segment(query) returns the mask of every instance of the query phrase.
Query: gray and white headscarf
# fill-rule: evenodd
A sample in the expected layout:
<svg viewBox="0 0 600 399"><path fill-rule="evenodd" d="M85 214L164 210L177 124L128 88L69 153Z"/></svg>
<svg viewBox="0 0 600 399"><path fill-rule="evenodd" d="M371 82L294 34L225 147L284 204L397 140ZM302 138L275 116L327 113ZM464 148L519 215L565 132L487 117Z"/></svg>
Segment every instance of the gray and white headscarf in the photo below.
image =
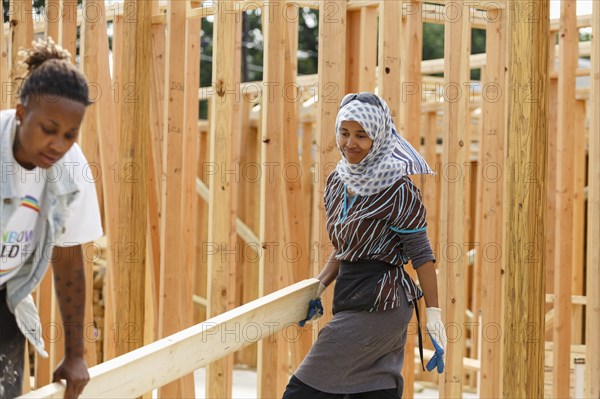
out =
<svg viewBox="0 0 600 399"><path fill-rule="evenodd" d="M430 167L414 147L399 134L393 122L389 108L385 101L374 94L368 94L379 100L379 104L375 105L355 99L341 107L336 117L336 142L343 158L338 162L336 169L343 183L358 195L370 195L375 194L387 188L406 175L423 174L434 174ZM360 123L373 143L368 155L358 164L350 164L345 158L339 142L339 129L342 121L355 121ZM341 103L345 101L351 95L347 95Z"/></svg>

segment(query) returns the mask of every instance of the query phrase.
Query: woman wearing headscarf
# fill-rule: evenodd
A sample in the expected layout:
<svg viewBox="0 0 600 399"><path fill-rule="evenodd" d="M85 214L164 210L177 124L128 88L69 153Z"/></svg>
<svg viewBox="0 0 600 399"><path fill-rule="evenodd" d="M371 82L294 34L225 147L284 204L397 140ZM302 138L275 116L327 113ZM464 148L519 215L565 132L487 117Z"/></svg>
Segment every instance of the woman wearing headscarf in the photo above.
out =
<svg viewBox="0 0 600 399"><path fill-rule="evenodd" d="M426 231L426 211L419 191L408 175L433 173L419 153L397 132L388 107L384 100L370 92L346 95L341 103L336 122L336 139L342 158L327 180L325 193L326 225L334 250L318 278L321 282L317 296L335 279L332 320L324 327L312 348L289 382L283 398L402 398L403 380L401 375L408 326L418 299L424 295L427 308L427 330L439 353L438 372L444 367L442 357L446 342L438 299L435 260ZM410 259L417 272L421 287L415 284L404 268Z"/></svg>

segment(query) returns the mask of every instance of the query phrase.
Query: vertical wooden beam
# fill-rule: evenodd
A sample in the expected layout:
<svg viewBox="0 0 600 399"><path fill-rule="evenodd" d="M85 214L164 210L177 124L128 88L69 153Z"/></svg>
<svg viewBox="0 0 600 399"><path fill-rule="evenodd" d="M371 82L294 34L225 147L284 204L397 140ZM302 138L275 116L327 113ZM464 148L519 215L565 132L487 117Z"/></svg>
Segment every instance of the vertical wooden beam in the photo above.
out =
<svg viewBox="0 0 600 399"><path fill-rule="evenodd" d="M59 26L59 42L62 47L70 52L73 64L76 64L77 48L77 0L60 0L60 4L61 18Z"/></svg>
<svg viewBox="0 0 600 399"><path fill-rule="evenodd" d="M121 108L120 104L131 92L132 82L123 82L123 71L122 67L124 58L122 50L123 46L123 33L124 19L123 15L115 15L113 21L112 56L113 63L112 68L112 90L114 98L115 110L115 123L120 127ZM163 39L163 51L164 49L164 29L161 31ZM165 27L164 24L153 25L153 30L155 26ZM153 63L153 72L154 70L154 66L157 61L156 59ZM164 68L164 59L161 59L163 66Z"/></svg>
<svg viewBox="0 0 600 399"><path fill-rule="evenodd" d="M600 161L600 100L600 32L598 32L600 24L600 2L594 2L593 6L592 23L593 29L592 50L591 92L592 96L589 113L591 120L589 134L588 198L587 233L587 277L586 336L586 368L585 397L600 397L600 371L600 294L598 290L600 283L600 247L598 243L600 239Z"/></svg>
<svg viewBox="0 0 600 399"><path fill-rule="evenodd" d="M46 0L45 7L45 34L46 38L50 37L57 43L60 41L59 32L60 21L62 17L60 0Z"/></svg>
<svg viewBox="0 0 600 399"><path fill-rule="evenodd" d="M403 125L405 130L401 133L419 152L421 147L421 71L422 49L422 34L421 3L416 1L407 2L406 33L406 56L401 64L404 78L400 91L402 96L400 100L401 114L404 118ZM403 394L407 397L414 397L415 366L414 362L405 361L403 366L402 373L405 382ZM411 334L406 341L405 353L414 353L415 341L415 336ZM418 280L414 268L408 267L407 271L413 280ZM414 183L421 188L421 177L414 177ZM416 315L413 315L411 322L416 324ZM396 18L402 20L402 12Z"/></svg>
<svg viewBox="0 0 600 399"><path fill-rule="evenodd" d="M374 92L376 85L376 73L377 51L377 21L378 11L376 7L363 7L360 11L360 47L359 70L359 84L358 91Z"/></svg>
<svg viewBox="0 0 600 399"><path fill-rule="evenodd" d="M187 240L184 234L183 210L181 206L189 203L189 183L187 189L188 199L182 198L183 184L184 131L185 87L186 18L187 2L173 1L168 3L166 19L167 23L165 79L166 84L164 102L162 187L161 210L161 225L159 318L158 333L161 338L172 334L190 326L192 317L191 266L184 263L190 260L188 251L187 258L182 254L187 245L193 251L193 239ZM191 374L159 389L160 397L194 397L193 378ZM197 107L197 104L187 104L188 107Z"/></svg>
<svg viewBox="0 0 600 399"><path fill-rule="evenodd" d="M302 169L299 154L298 123L298 104L301 103L302 94L296 84L297 72L298 29L298 7L291 5L284 5L285 9L284 28L284 59L283 84L284 92L279 95L283 106L283 118L281 151L283 179L283 229L286 246L292 249L292 262L287 262L288 268L283 273L288 276L286 285L311 277L309 259L306 221L305 206L305 198L303 194L302 179L303 174L309 174L309 169ZM312 346L312 339L311 326L306 326L296 332L301 335L297 342L289 342L292 361L291 369L296 369Z"/></svg>
<svg viewBox="0 0 600 399"><path fill-rule="evenodd" d="M545 297L544 286L545 266L544 262L545 204L546 195L545 178L547 151L547 98L548 60L549 0L540 0L537 4L538 23L533 23L514 14L509 15L509 34L508 83L516 88L510 95L508 108L507 153L506 160L511 172L505 182L505 195L503 260L505 275L503 358L510 359L510 367L503 367L503 397L508 398L522 397L537 398L544 396L544 311ZM521 172L531 166L535 164L538 174L526 180Z"/></svg>
<svg viewBox="0 0 600 399"><path fill-rule="evenodd" d="M123 63L123 80L127 82L135 82L135 101L123 101L122 110L120 144L119 183L119 213L121 217L119 221L119 258L114 265L122 271L117 282L118 299L130 305L116 307L116 327L122 333L132 332L128 340L119 334L115 352L120 355L142 346L144 334L145 270L147 219L147 169L150 122L148 113L150 93L150 71L146 64L151 55L150 31L151 21L151 4L144 0L126 0L123 6L134 8L136 12L135 23L125 21L123 54L128 54Z"/></svg>
<svg viewBox="0 0 600 399"><path fill-rule="evenodd" d="M502 297L503 275L502 265L503 215L503 180L506 127L506 106L507 102L506 73L506 17L503 10L491 10L487 12L490 17L486 31L486 55L487 59L484 75L482 133L480 143L481 172L480 177L480 191L481 211L477 218L482 227L475 266L481 269L481 318L482 324L480 394L482 398L498 398L502 396L502 342L501 338L502 324Z"/></svg>
<svg viewBox="0 0 600 399"><path fill-rule="evenodd" d="M436 180L439 179L439 171L437 176L425 176L425 182L423 188L423 200L427 210L427 229L429 238L433 248L437 248L439 241L439 223L440 211L439 206L440 204ZM438 122L437 112L433 111L427 113L425 117L425 139L424 158L430 165L434 171L437 163L437 156Z"/></svg>
<svg viewBox="0 0 600 399"><path fill-rule="evenodd" d="M572 259L573 270L572 279L572 295L576 295L581 296L585 295L584 289L585 285L585 183L587 162L586 139L586 100L576 100L575 107L573 111L574 124L572 130L573 147L574 151L573 156L574 160L573 169L573 210ZM573 306L571 316L571 344L584 344L583 340L584 318L584 306Z"/></svg>
<svg viewBox="0 0 600 399"><path fill-rule="evenodd" d="M385 100L389 107L393 119L395 123L399 123L401 95L401 44L403 40L401 33L402 7L402 2L396 1L389 1L381 0L379 7L379 49L378 53L379 57L378 80L379 95Z"/></svg>
<svg viewBox="0 0 600 399"><path fill-rule="evenodd" d="M356 9L354 10L348 10L346 18L346 41L347 45L345 57L346 61L346 80L345 84L348 92L359 92L360 74L360 45L361 41L360 20L360 9Z"/></svg>
<svg viewBox="0 0 600 399"><path fill-rule="evenodd" d="M318 79L319 100L317 115L317 126L315 136L315 185L313 193L313 227L311 248L314 265L313 275L317 275L330 255L332 248L325 225L326 216L323 199L326 180L340 158L332 128L334 128L340 102L345 92L344 84L345 80L346 16L346 3L334 0L323 0L319 2L320 8L319 18ZM331 310L333 287L330 287L323 296L323 302L325 313L318 326L323 326L332 316Z"/></svg>
<svg viewBox="0 0 600 399"><path fill-rule="evenodd" d="M115 122L115 106L112 96L105 94L110 92L112 83L109 68L109 58L108 39L106 29L98 29L98 52L97 56L98 70L97 87L104 95L99 96L97 102L97 116L96 121L100 147L102 185L104 189L104 226L107 237L108 259L105 295L105 308L103 338L103 353L105 361L115 356L118 337L118 327L116 323L115 292L120 272L115 262L119 257L118 247L119 243L119 177L114 175L118 173L119 157L119 137L118 128ZM106 13L104 1L98 0L88 0L87 4L100 12L99 20L104 20Z"/></svg>
<svg viewBox="0 0 600 399"><path fill-rule="evenodd" d="M283 255L282 246L284 235L283 214L285 205L289 210L289 205L283 202L283 173L282 162L284 153L289 156L294 149L284 148L284 111L284 98L281 93L285 77L285 50L286 22L282 14L286 2L276 0L265 4L263 11L264 53L264 67L263 80L267 89L267 83L276 86L274 91L263 92L262 111L262 148L261 165L265 165L261 179L261 203L259 239L264 250L259 263L259 297L273 292L284 287L288 268L288 262ZM288 380L287 346L281 332L261 341L258 347L258 376L259 380L258 397L281 397ZM292 141L297 154L297 136L292 133L286 141Z"/></svg>
<svg viewBox="0 0 600 399"><path fill-rule="evenodd" d="M30 48L33 38L32 2L27 0L12 0L9 4L9 9L10 17L9 26L10 38L9 42L10 56L10 73L9 78L13 84L10 85L10 89L6 94L10 93L10 108L14 108L18 101L17 78L21 77L25 71L19 64L20 59L19 54L20 50Z"/></svg>
<svg viewBox="0 0 600 399"><path fill-rule="evenodd" d="M421 109L421 85L422 81L421 74L422 50L423 41L421 1L410 1L407 5L406 28L406 45L407 56L402 67L405 73L401 91L402 95L401 102L404 109L402 111L405 119L403 123L405 128L404 137L419 151L421 147L421 125L420 121Z"/></svg>
<svg viewBox="0 0 600 399"><path fill-rule="evenodd" d="M83 5L84 9L88 9L91 13L83 13L88 16L83 21L80 44L81 64L84 73L89 82L95 82L91 87L91 100L96 102L101 94L98 90L98 68L99 36L98 29L106 29L106 24L104 20L100 20L97 9L89 7L90 3L86 1ZM88 107L83 124L81 133L79 137L80 145L90 165L101 165L99 136L97 131L98 105L94 103ZM91 325L93 321L93 244L84 244L84 255L86 286L85 326ZM85 356L88 367L97 364L96 353L96 343L86 338L85 343ZM103 196L102 181L99 168L90 168L95 183L99 206L103 209Z"/></svg>
<svg viewBox="0 0 600 399"><path fill-rule="evenodd" d="M573 235L574 165L574 142L572 135L575 119L575 72L577 67L579 34L577 28L575 0L561 0L561 24L559 33L558 128L556 164L557 172L556 187L557 191L556 214L555 252L554 291L555 295L554 308L553 339L554 343L553 360L553 397L568 397L570 392L571 332L571 299L572 287L570 282L572 278L573 244L572 239Z"/></svg>
<svg viewBox="0 0 600 399"><path fill-rule="evenodd" d="M235 101L238 95L239 75L235 73L236 67L230 60L235 51L236 38L240 33L240 24L239 4L233 1L220 0L216 2L217 11L213 33L213 71L212 78L215 83L215 94L212 98L210 134L210 164L220 168L232 164L232 139L235 120L239 112L239 101ZM235 257L230 252L234 251L236 235L235 224L236 215L231 212L234 199L232 186L235 182L231 174L227 175L219 169L218 173L212 173L209 177L209 190L208 243L211 247L208 256L208 302L207 317L211 317L231 309L234 303L235 275ZM215 398L232 398L232 380L233 356L228 356L207 366L206 387L206 397Z"/></svg>
<svg viewBox="0 0 600 399"><path fill-rule="evenodd" d="M463 10L463 16L458 18L448 18L445 22L445 42L444 46L445 62L444 71L445 83L444 124L447 128L447 133L443 140L442 185L441 240L443 244L440 255L441 283L441 303L447 328L448 338L444 383L441 387L440 396L449 397L461 397L463 386L463 362L464 334L456 334L456 326L463 326L466 302L464 289L465 279L466 250L464 246L464 221L467 211L465 207L465 167L467 160L467 152L465 128L471 121L468 106L468 95L464 94L465 83L469 82L470 30L470 21L465 15L469 7L462 1L447 3ZM404 115L408 120L412 115Z"/></svg>
<svg viewBox="0 0 600 399"><path fill-rule="evenodd" d="M555 239L558 228L556 218L556 201L558 194L556 190L556 183L557 177L556 168L548 167L546 173L546 189L547 193L546 202L546 232L545 247L546 257L546 293L554 294L554 277L556 256ZM556 165L557 153L558 121L558 81L557 77L549 77L548 94L549 100L548 107L548 137L547 142L548 150L547 159L548 165ZM549 329L546 339L552 341L553 330ZM546 304L546 312L553 308L553 304Z"/></svg>
<svg viewBox="0 0 600 399"><path fill-rule="evenodd" d="M0 102L0 110L10 108L10 92L14 90L11 89L11 82L9 79L9 69L10 71L8 47L4 31L4 25L3 14L4 16L3 2L0 1L0 16L2 16L2 23L0 27Z"/></svg>

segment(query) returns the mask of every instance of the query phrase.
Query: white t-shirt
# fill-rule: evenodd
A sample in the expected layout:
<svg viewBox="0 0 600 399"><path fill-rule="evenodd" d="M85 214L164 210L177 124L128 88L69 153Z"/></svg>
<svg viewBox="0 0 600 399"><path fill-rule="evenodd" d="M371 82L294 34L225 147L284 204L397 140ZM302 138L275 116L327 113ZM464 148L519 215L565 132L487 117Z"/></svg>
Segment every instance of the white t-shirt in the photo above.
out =
<svg viewBox="0 0 600 399"><path fill-rule="evenodd" d="M13 186L20 201L18 208L10 217L1 235L0 258L0 287L18 273L19 269L25 265L39 244L42 230L46 225L40 217L40 211L45 195L46 184L45 170L41 168L30 170L24 169L12 156L11 161L15 163L15 172L13 176ZM79 196L70 205L64 228L56 238L55 246L74 246L95 240L103 235L95 186L89 173L85 173L87 162L79 147L74 145L65 157L69 158L68 166L72 168L73 176L80 190Z"/></svg>
<svg viewBox="0 0 600 399"><path fill-rule="evenodd" d="M0 249L0 286L13 277L33 253L39 242L43 223L40 223L40 209L46 184L40 173L40 169L26 170L17 163L16 169L12 177L17 196L20 200L20 204L8 221L6 229L2 233L2 245Z"/></svg>

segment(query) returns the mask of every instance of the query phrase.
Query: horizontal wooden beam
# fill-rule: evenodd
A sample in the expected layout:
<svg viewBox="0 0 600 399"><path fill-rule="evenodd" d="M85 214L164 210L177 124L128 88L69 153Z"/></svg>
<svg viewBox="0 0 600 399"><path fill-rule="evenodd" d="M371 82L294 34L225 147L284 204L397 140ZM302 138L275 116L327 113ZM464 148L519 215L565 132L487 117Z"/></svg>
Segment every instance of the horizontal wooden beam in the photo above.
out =
<svg viewBox="0 0 600 399"><path fill-rule="evenodd" d="M135 398L177 379L216 360L267 337L285 328L293 326L305 317L309 300L315 297L319 281L313 278L302 281L246 304L165 338L89 369L91 379L79 398ZM54 383L24 395L20 398L35 399L64 398L64 384Z"/></svg>
<svg viewBox="0 0 600 399"><path fill-rule="evenodd" d="M437 2L438 1L428 1L422 6L423 22L432 23L444 23L444 12L442 4L431 4ZM196 8L192 8L187 11L187 19L197 19L207 17L215 14L216 10L215 6L204 6ZM123 9L123 3L116 2L107 7L106 20L111 22L117 16L123 16L127 17L129 11ZM348 3L348 10L353 10L365 7L378 7L380 0L350 0ZM472 28L484 29L487 21L480 11L472 11ZM302 7L314 9L318 9L319 0L289 0L286 2ZM264 0L256 1L241 1L240 9L245 11L257 8L261 8L264 4ZM45 17L34 14L34 33L40 33L44 32L45 26ZM582 15L577 17L577 28L591 27L592 15ZM485 10L492 9L498 6L498 2L483 0L476 4L476 10ZM166 2L161 1L160 9L161 13L157 14L152 17L152 24L164 23L164 11L166 8ZM553 19L551 22L551 31L559 31L560 19ZM78 27L84 19L83 11L78 9ZM6 38L9 31L8 23L3 24L5 35ZM93 13L93 9L85 12L90 18L94 18ZM407 12L405 8L404 12L405 16Z"/></svg>
<svg viewBox="0 0 600 399"><path fill-rule="evenodd" d="M576 295L572 295L571 298L571 302L572 304L581 305L586 305L587 301L586 296ZM555 299L555 295L553 294L546 294L546 295L545 299L546 303L554 303Z"/></svg>

